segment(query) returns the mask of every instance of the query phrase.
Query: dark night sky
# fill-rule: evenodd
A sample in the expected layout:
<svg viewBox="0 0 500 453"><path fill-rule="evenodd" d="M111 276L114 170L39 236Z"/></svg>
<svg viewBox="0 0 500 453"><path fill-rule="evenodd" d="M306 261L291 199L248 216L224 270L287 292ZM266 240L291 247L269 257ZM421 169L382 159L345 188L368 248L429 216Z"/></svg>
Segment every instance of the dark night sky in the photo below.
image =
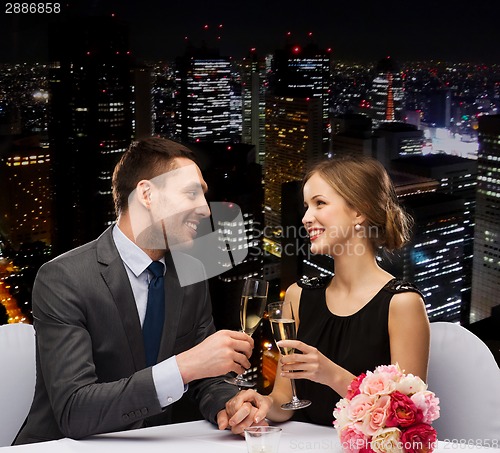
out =
<svg viewBox="0 0 500 453"><path fill-rule="evenodd" d="M62 10L80 15L108 13L112 11L130 23L132 52L141 59L172 58L182 53L184 48L184 36L189 36L195 44L200 44L203 35L212 43L216 34L210 31L222 22L224 26L219 48L223 55L239 57L245 55L250 47L256 47L259 53L271 52L285 44L285 34L289 31L301 41L311 31L317 43L324 47L332 47L334 59L347 60L376 61L387 55L402 61L438 59L460 62L479 62L500 63L500 28L498 24L500 0L480 0L461 6L457 0L303 0L258 0L242 2L219 0L81 0L62 2ZM46 61L46 31L51 15L5 14L5 8L0 17L0 62L13 61ZM208 32L201 31L204 24L211 26Z"/></svg>

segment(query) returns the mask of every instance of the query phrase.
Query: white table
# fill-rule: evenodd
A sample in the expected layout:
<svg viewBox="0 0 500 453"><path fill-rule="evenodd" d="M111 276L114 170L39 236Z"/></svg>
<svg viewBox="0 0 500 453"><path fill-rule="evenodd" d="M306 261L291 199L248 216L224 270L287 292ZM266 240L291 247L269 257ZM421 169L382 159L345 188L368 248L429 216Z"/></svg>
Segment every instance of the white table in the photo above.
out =
<svg viewBox="0 0 500 453"><path fill-rule="evenodd" d="M94 436L83 440L74 440L66 438L61 440L11 447L0 448L0 453L161 453L246 453L246 446L243 438L232 434L228 431L220 431L213 425L205 421L190 422ZM279 453L302 453L306 452L325 453L343 453L334 428L298 422L286 422L278 425L283 428L280 444ZM440 441L435 453L500 453L500 448L483 448L449 443Z"/></svg>

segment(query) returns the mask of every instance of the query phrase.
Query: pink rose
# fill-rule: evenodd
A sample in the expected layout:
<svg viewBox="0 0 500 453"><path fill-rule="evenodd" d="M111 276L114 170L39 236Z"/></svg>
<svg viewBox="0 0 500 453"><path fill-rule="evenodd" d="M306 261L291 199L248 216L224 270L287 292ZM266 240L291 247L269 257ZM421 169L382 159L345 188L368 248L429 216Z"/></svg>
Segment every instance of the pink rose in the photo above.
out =
<svg viewBox="0 0 500 453"><path fill-rule="evenodd" d="M368 417L365 417L363 425L363 431L367 436L372 436L380 429L384 427L388 414L390 406L391 400L390 396L384 395L377 399L377 400L373 405L369 413Z"/></svg>
<svg viewBox="0 0 500 453"><path fill-rule="evenodd" d="M391 400L389 412L386 423L386 427L407 427L413 424L421 422L423 417L422 412L409 397L395 390L390 396Z"/></svg>
<svg viewBox="0 0 500 453"><path fill-rule="evenodd" d="M393 379L391 374L387 373L376 373L368 372L366 376L360 385L359 389L361 393L365 393L369 395L387 395L394 391L396 385Z"/></svg>
<svg viewBox="0 0 500 453"><path fill-rule="evenodd" d="M415 404L422 412L423 416L422 422L430 424L440 416L439 400L433 392L427 391L421 391L423 392L418 392L411 396L411 399Z"/></svg>
<svg viewBox="0 0 500 453"><path fill-rule="evenodd" d="M376 368L374 372L377 374L382 373L390 376L391 379L397 382L402 376L403 378L403 374L398 364L394 365L392 364L390 365L381 365L377 367Z"/></svg>
<svg viewBox="0 0 500 453"><path fill-rule="evenodd" d="M363 380L366 376L366 375L367 374L363 373L357 377L349 384L347 393L345 397L350 400L352 398L360 393L359 388L360 385Z"/></svg>
<svg viewBox="0 0 500 453"><path fill-rule="evenodd" d="M405 453L431 453L436 446L437 436L435 429L429 425L424 423L420 423L413 426L404 431L401 437L401 440Z"/></svg>
<svg viewBox="0 0 500 453"><path fill-rule="evenodd" d="M374 397L369 395L362 394L360 393L351 400L347 412L349 419L355 421L362 421L367 413L372 407L374 403Z"/></svg>
<svg viewBox="0 0 500 453"><path fill-rule="evenodd" d="M366 436L358 429L355 423L351 423L353 424L348 425L340 431L340 440L344 453L359 453L361 449L365 448L368 444L368 440Z"/></svg>

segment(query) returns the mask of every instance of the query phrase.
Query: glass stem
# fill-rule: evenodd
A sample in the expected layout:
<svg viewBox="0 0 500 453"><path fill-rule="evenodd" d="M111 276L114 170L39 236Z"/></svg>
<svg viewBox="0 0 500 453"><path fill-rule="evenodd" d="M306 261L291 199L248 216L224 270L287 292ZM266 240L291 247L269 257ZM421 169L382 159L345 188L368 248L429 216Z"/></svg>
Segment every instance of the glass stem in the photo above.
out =
<svg viewBox="0 0 500 453"><path fill-rule="evenodd" d="M294 401L298 400L298 398L296 394L296 388L294 379L290 379L291 386L292 390L292 401Z"/></svg>
<svg viewBox="0 0 500 453"><path fill-rule="evenodd" d="M245 380L243 373L236 375L236 379L241 380ZM240 329L239 332L247 334L246 333L243 329Z"/></svg>

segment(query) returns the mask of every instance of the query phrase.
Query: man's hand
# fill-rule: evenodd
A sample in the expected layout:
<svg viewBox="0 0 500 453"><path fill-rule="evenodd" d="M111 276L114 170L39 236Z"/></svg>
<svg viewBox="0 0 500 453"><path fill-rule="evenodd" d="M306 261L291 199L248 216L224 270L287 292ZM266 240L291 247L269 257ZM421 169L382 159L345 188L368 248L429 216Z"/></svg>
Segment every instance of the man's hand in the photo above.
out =
<svg viewBox="0 0 500 453"><path fill-rule="evenodd" d="M246 333L227 330L221 330L208 337L202 342L194 347L177 355L176 360L184 385L194 380L202 378L219 376L232 371L238 374L242 373L251 366L249 360L253 349L254 343L252 338Z"/></svg>
<svg viewBox="0 0 500 453"><path fill-rule="evenodd" d="M265 418L268 411L272 404L271 397L261 395L253 390L242 390L227 402L225 410L220 411L217 416L218 429L223 430L229 427L234 434L243 434L245 428L255 425L267 425Z"/></svg>

